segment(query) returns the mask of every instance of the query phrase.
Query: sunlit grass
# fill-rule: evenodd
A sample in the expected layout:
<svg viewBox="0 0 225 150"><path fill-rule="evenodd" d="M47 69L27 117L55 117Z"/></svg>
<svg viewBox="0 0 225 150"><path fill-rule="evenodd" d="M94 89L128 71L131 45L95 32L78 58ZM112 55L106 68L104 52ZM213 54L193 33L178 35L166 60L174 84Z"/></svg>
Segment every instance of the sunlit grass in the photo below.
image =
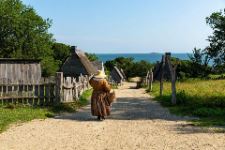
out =
<svg viewBox="0 0 225 150"><path fill-rule="evenodd" d="M49 117L54 117L55 114L58 114L62 112L74 112L79 108L89 103L89 98L91 94L92 90L88 90L84 92L80 98L80 100L76 102L61 104L49 107L35 107L19 105L14 105L0 106L0 133L8 128L10 124L17 123L19 123L33 120L34 119L45 119Z"/></svg>
<svg viewBox="0 0 225 150"><path fill-rule="evenodd" d="M155 99L161 103L163 105L169 107L170 111L179 115L183 115L196 116L200 118L199 120L193 122L197 125L209 126L214 125L225 126L225 80L187 80L189 81L182 82L178 82L176 83L177 93L177 105L175 106L174 107L171 103L171 83L167 82L164 83L164 88L162 97L159 96L159 82L155 82L153 85L153 90L151 94L155 96Z"/></svg>

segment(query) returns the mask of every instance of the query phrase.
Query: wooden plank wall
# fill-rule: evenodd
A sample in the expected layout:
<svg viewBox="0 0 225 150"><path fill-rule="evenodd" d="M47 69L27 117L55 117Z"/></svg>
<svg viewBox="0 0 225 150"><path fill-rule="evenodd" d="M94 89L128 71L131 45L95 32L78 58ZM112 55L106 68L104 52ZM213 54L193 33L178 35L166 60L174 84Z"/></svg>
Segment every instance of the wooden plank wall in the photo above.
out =
<svg viewBox="0 0 225 150"><path fill-rule="evenodd" d="M10 83L14 83L14 84L18 82L21 83L32 84L38 84L41 78L41 67L40 63L22 63L4 62L0 62L0 84Z"/></svg>

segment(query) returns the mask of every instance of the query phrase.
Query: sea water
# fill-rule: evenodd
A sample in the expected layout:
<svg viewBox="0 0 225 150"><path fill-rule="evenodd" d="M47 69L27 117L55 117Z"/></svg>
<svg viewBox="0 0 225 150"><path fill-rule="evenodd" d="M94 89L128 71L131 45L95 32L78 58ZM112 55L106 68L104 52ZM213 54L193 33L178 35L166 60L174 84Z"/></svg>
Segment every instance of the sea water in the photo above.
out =
<svg viewBox="0 0 225 150"><path fill-rule="evenodd" d="M135 62L136 61L144 60L149 62L154 63L158 61L161 61L162 57L163 54L159 53L154 53L138 54L139 53L135 54L127 54L123 53L125 54L95 54L99 57L100 61L106 62L107 61L112 60L118 57L124 57L128 58L130 57L134 58ZM185 53L175 53L173 54L172 52L171 56L174 57L178 58L182 60L189 60L189 55L191 54Z"/></svg>

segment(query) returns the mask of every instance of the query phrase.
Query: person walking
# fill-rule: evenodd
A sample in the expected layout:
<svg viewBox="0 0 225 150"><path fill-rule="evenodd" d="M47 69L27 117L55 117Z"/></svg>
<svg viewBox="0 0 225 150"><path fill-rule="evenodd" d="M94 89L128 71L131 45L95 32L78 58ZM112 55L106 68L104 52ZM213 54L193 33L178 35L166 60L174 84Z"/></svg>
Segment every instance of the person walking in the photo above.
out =
<svg viewBox="0 0 225 150"><path fill-rule="evenodd" d="M106 76L104 72L99 70L97 74L92 77L89 82L90 84L93 88L93 92L91 98L91 112L93 116L97 116L97 119L102 121L103 120L105 119L105 116L109 116L110 114L110 106L111 104L107 97L110 92L111 88L111 86L110 86L105 78L106 78Z"/></svg>

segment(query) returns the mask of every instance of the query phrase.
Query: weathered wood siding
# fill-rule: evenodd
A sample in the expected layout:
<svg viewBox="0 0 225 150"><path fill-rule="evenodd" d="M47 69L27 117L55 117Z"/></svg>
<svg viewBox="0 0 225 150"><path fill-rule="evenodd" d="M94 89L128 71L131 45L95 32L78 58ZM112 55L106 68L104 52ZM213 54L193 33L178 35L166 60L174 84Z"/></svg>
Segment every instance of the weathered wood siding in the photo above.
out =
<svg viewBox="0 0 225 150"><path fill-rule="evenodd" d="M69 77L64 78L62 72L58 72L57 74L56 72L56 78L41 78L39 82L34 84L30 83L4 83L0 84L0 105L3 105L11 103L16 104L18 103L34 105L52 105L60 103L71 102L79 100L80 97L84 91L90 88L89 84L89 80L88 76L81 76L77 78Z"/></svg>
<svg viewBox="0 0 225 150"><path fill-rule="evenodd" d="M34 83L32 84L39 83L39 82L41 78L41 67L40 63L36 62L17 61L5 61L0 60L0 83L4 84L5 83Z"/></svg>
<svg viewBox="0 0 225 150"><path fill-rule="evenodd" d="M77 78L69 77L63 77L63 73L59 72L58 72L56 76L56 87L58 87L57 92L59 96L56 97L60 100L57 100L63 103L68 102L73 102L75 100L79 100L79 98L85 90L89 89L90 88L89 83L89 77L87 76L82 76L82 75Z"/></svg>
<svg viewBox="0 0 225 150"><path fill-rule="evenodd" d="M0 105L9 104L9 103L16 104L20 103L24 104L37 105L50 105L54 103L55 97L55 82L47 78L42 78L39 82L39 83L32 84L28 83L16 83L10 84L12 83L6 84L0 84Z"/></svg>

